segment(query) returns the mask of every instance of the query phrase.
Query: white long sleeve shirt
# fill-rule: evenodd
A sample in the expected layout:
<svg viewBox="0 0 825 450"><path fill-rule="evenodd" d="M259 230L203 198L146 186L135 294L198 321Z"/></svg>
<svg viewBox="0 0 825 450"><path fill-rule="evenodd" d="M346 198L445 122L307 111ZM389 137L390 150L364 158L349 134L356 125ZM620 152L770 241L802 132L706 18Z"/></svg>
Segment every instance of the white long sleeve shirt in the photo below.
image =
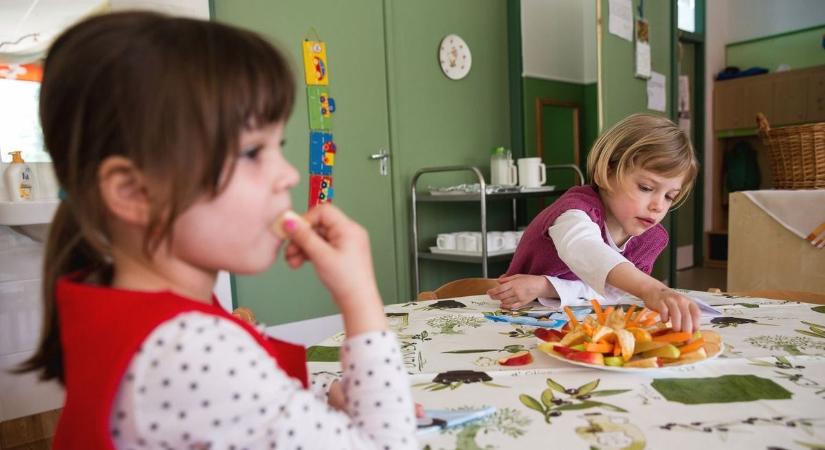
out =
<svg viewBox="0 0 825 450"><path fill-rule="evenodd" d="M628 261L622 254L631 238L620 248L613 241L608 232L606 243L602 237L600 228L584 211L572 209L561 214L548 229L547 233L553 241L560 258L581 280L567 280L551 276L546 276L559 295L561 306L570 306L588 304L591 298L606 304L616 303L626 293L606 283L608 273L617 265ZM558 300L539 298L540 303L549 306L558 304Z"/></svg>
<svg viewBox="0 0 825 450"><path fill-rule="evenodd" d="M345 413L329 407L323 395L303 389L298 381L289 377L243 328L231 321L202 313L193 312L182 314L158 326L147 338L131 362L118 391L110 418L111 433L118 449L154 448L265 449L416 449L414 412L408 379L394 335L388 332L371 332L348 338L341 347L343 374L341 382L347 401Z"/></svg>

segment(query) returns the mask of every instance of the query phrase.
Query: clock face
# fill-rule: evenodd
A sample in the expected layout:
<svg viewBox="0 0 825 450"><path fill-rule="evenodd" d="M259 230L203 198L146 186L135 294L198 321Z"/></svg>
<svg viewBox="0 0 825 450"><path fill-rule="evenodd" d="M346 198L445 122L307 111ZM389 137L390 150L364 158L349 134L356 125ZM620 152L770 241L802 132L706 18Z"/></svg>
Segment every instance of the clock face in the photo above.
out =
<svg viewBox="0 0 825 450"><path fill-rule="evenodd" d="M457 80L464 78L469 73L472 62L471 52L465 41L459 35L451 34L443 38L440 45L439 54L440 65L444 74L450 79Z"/></svg>

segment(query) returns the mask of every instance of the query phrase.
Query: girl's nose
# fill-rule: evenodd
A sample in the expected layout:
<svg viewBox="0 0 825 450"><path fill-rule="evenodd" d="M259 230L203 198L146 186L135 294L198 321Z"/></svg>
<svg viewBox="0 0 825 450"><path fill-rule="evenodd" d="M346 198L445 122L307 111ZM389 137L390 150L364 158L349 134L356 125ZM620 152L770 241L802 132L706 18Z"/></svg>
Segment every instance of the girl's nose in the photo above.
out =
<svg viewBox="0 0 825 450"><path fill-rule="evenodd" d="M290 189L296 186L300 179L300 175L296 168L291 164L284 159L284 169L280 173L277 179L275 184L277 189Z"/></svg>

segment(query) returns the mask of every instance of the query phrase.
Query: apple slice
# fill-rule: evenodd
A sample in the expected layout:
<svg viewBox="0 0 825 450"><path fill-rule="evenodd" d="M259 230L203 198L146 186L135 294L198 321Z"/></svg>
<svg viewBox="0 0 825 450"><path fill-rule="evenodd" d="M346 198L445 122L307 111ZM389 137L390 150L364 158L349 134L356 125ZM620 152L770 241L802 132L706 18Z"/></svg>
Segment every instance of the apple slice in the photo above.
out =
<svg viewBox="0 0 825 450"><path fill-rule="evenodd" d="M660 367L660 362L658 357L650 357L646 358L625 362L623 367L636 368L655 368Z"/></svg>
<svg viewBox="0 0 825 450"><path fill-rule="evenodd" d="M597 342L604 339L609 342L610 338L614 336L615 332L612 328L605 326L599 326L594 333L592 337L592 342Z"/></svg>
<svg viewBox="0 0 825 450"><path fill-rule="evenodd" d="M642 328L631 328L627 329L632 333L636 341L636 345L646 342L651 342L652 338L651 334L646 330Z"/></svg>
<svg viewBox="0 0 825 450"><path fill-rule="evenodd" d="M502 358L498 360L498 364L505 366L520 366L529 364L533 362L532 354L528 351L520 351L509 356Z"/></svg>
<svg viewBox="0 0 825 450"><path fill-rule="evenodd" d="M564 356L567 356L568 354L576 352L576 350L572 349L572 348L560 345L554 345L552 348L553 351L560 354Z"/></svg>
<svg viewBox="0 0 825 450"><path fill-rule="evenodd" d="M721 338L719 334L713 331L709 331L705 330L706 331L702 331L702 336L705 340L706 343L711 343L720 344L721 342Z"/></svg>
<svg viewBox="0 0 825 450"><path fill-rule="evenodd" d="M703 360L707 358L707 354L704 348L699 348L698 350L691 352L682 354L680 358L680 362L688 363Z"/></svg>
<svg viewBox="0 0 825 450"><path fill-rule="evenodd" d="M653 341L647 342L637 342L634 349L635 353L641 353L646 352L669 344L665 342Z"/></svg>
<svg viewBox="0 0 825 450"><path fill-rule="evenodd" d="M585 342L588 337L586 333L583 330L577 329L567 333L564 337L560 342L560 344L566 346L570 346L578 344Z"/></svg>
<svg viewBox="0 0 825 450"><path fill-rule="evenodd" d="M573 352L565 356L566 358L574 361L577 361L589 364L600 365L604 365L604 359L602 353L586 352Z"/></svg>
<svg viewBox="0 0 825 450"><path fill-rule="evenodd" d="M624 365L624 360L623 358L618 356L614 357L615 356L611 356L609 357L605 357L604 359L604 363L607 367L608 366L620 367Z"/></svg>
<svg viewBox="0 0 825 450"><path fill-rule="evenodd" d="M554 329L542 328L540 327L535 329L534 335L540 339L547 342L560 342L564 335L558 330Z"/></svg>
<svg viewBox="0 0 825 450"><path fill-rule="evenodd" d="M651 357L655 356L670 359L678 359L681 353L679 349L675 346L671 344L667 344L667 345L651 350L642 353L639 355L643 358Z"/></svg>
<svg viewBox="0 0 825 450"><path fill-rule="evenodd" d="M617 344L615 345L620 345L621 349L621 354L625 361L629 361L632 357L634 352L635 344L635 339L632 333L624 329L617 329L615 331L617 339Z"/></svg>

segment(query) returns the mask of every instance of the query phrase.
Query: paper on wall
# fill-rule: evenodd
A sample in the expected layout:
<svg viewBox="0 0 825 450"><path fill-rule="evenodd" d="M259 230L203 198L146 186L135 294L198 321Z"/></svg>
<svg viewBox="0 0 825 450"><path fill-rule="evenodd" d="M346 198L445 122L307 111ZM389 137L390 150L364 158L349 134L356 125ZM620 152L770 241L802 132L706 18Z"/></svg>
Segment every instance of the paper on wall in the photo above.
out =
<svg viewBox="0 0 825 450"><path fill-rule="evenodd" d="M608 29L610 33L628 41L632 41L633 31L633 23L632 0L609 0L608 14L609 18L608 22L609 26Z"/></svg>
<svg viewBox="0 0 825 450"><path fill-rule="evenodd" d="M651 78L647 81L648 109L662 112L666 112L666 79L665 75L651 71Z"/></svg>
<svg viewBox="0 0 825 450"><path fill-rule="evenodd" d="M636 64L636 71L635 76L643 78L649 78L651 75L651 52L649 43L636 41L636 56L635 60Z"/></svg>

